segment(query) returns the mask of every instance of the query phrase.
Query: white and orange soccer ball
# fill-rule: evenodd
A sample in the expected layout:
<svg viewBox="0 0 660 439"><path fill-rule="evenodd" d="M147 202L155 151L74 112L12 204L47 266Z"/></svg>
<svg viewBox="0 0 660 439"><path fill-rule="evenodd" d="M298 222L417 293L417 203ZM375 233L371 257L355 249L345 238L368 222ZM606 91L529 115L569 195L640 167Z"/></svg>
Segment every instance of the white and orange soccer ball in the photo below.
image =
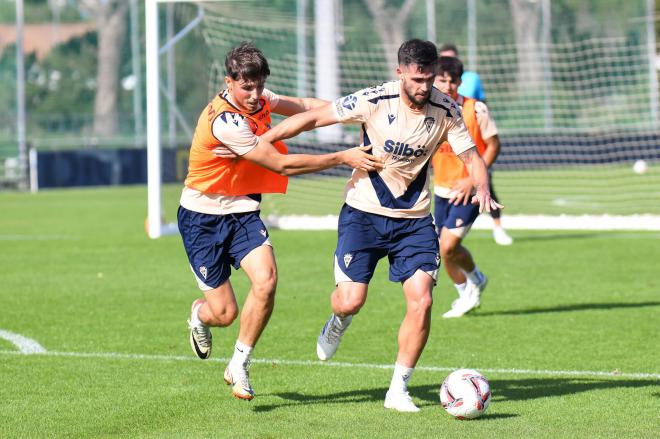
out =
<svg viewBox="0 0 660 439"><path fill-rule="evenodd" d="M440 402L444 409L451 415L459 419L473 419L479 417L485 412L491 401L491 394L489 382L483 375L475 370L469 369L458 369L447 376L440 388Z"/></svg>

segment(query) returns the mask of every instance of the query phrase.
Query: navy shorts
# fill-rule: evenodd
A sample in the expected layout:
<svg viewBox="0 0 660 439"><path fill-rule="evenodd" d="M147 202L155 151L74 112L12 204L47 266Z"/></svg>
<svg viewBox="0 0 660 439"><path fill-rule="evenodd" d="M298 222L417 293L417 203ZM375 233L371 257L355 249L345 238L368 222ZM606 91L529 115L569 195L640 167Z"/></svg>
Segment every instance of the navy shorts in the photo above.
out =
<svg viewBox="0 0 660 439"><path fill-rule="evenodd" d="M195 275L202 290L207 290L216 288L223 284L230 276L231 271L230 264L239 269L241 260L251 251L268 242L268 231L259 216L259 211L224 215L214 215L195 212L179 206L177 218L179 229L191 268Z"/></svg>
<svg viewBox="0 0 660 439"><path fill-rule="evenodd" d="M434 209L435 224L439 235L443 227L445 227L461 238L465 236L473 223L479 215L479 206L471 204L454 206L453 204L449 203L449 199L434 195L435 204Z"/></svg>
<svg viewBox="0 0 660 439"><path fill-rule="evenodd" d="M412 276L418 269L426 272L436 279L439 262L438 236L434 228L431 214L423 218L410 219L406 218L393 218L361 211L345 204L340 212L338 228L338 242L335 254L335 283L346 281L369 283L374 273L377 264L380 259L387 255L390 263L389 280L396 282L403 282Z"/></svg>

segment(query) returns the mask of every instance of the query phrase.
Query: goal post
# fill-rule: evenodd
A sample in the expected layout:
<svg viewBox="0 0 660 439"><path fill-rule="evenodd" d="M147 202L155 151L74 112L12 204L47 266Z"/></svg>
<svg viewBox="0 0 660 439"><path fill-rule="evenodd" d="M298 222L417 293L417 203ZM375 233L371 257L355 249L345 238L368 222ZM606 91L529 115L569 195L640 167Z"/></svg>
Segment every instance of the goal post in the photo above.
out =
<svg viewBox="0 0 660 439"><path fill-rule="evenodd" d="M147 120L147 167L148 209L146 224L146 230L150 238L154 239L164 235L177 233L177 224L163 222L162 177L161 130L160 121L160 54L168 49L200 22L203 15L203 9L198 7L199 14L197 18L191 22L161 48L159 46L159 30L158 3L174 3L182 0L145 0L145 41ZM188 0L188 2L195 4L196 0Z"/></svg>

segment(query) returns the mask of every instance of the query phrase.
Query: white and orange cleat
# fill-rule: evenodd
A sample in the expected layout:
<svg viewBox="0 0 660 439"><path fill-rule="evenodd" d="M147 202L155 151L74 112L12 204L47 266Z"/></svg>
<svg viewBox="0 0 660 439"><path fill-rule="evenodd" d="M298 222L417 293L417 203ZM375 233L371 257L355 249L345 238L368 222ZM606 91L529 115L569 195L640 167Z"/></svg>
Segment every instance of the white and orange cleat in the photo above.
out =
<svg viewBox="0 0 660 439"><path fill-rule="evenodd" d="M236 398L251 401L254 397L254 392L249 381L249 362L248 362L238 367L232 367L231 362L224 371L224 380L226 384L231 386L232 390L232 393Z"/></svg>
<svg viewBox="0 0 660 439"><path fill-rule="evenodd" d="M207 359L211 356L212 340L212 336L210 328L202 323L199 319L198 314L199 309L205 302L201 299L197 299L192 303L191 312L191 316L188 321L188 325L190 330L190 343L194 353L201 359Z"/></svg>

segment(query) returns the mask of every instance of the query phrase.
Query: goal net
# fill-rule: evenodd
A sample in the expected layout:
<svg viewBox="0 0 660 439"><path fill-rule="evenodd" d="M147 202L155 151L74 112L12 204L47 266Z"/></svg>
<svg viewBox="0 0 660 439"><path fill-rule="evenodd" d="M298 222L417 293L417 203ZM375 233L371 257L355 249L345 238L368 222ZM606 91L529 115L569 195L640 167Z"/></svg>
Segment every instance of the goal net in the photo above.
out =
<svg viewBox="0 0 660 439"><path fill-rule="evenodd" d="M569 223L565 228L660 228L660 131L658 127L658 88L655 62L656 42L646 31L643 20L636 20L641 24L632 31L615 36L591 35L525 46L512 41L484 41L476 45L476 67L486 91L486 100L499 129L502 149L494 169L494 188L505 208L505 223L510 227L533 228L561 228L561 219L582 218L582 222ZM224 58L227 51L242 41L252 41L263 50L272 70L266 86L276 93L293 96L316 96L315 71L317 58L325 53L315 53L313 2L308 0L306 14L302 14L293 1L285 8L254 2L216 2L203 4L204 16L197 30L206 50L208 67L207 95L208 99L223 88ZM397 47L387 47L378 39L374 21L362 2L345 1L336 34L338 44L339 92L345 94L394 78L394 66L388 65L386 51L396 51ZM301 228L333 226L343 200L343 187L351 169L336 168L318 174L290 178L288 195L264 195L263 216L275 226ZM360 134L355 127L344 127L341 141L327 143L311 132L286 141L291 152L322 153L356 145ZM417 2L407 22L406 37L427 38L424 2ZM464 31L451 33L438 27L437 42L455 41ZM175 184L169 203L165 210L175 209L180 186ZM499 27L509 26L505 33L511 33L511 22L500 22ZM435 13L440 16L444 11L438 6ZM195 121L198 114L191 114L189 120Z"/></svg>

